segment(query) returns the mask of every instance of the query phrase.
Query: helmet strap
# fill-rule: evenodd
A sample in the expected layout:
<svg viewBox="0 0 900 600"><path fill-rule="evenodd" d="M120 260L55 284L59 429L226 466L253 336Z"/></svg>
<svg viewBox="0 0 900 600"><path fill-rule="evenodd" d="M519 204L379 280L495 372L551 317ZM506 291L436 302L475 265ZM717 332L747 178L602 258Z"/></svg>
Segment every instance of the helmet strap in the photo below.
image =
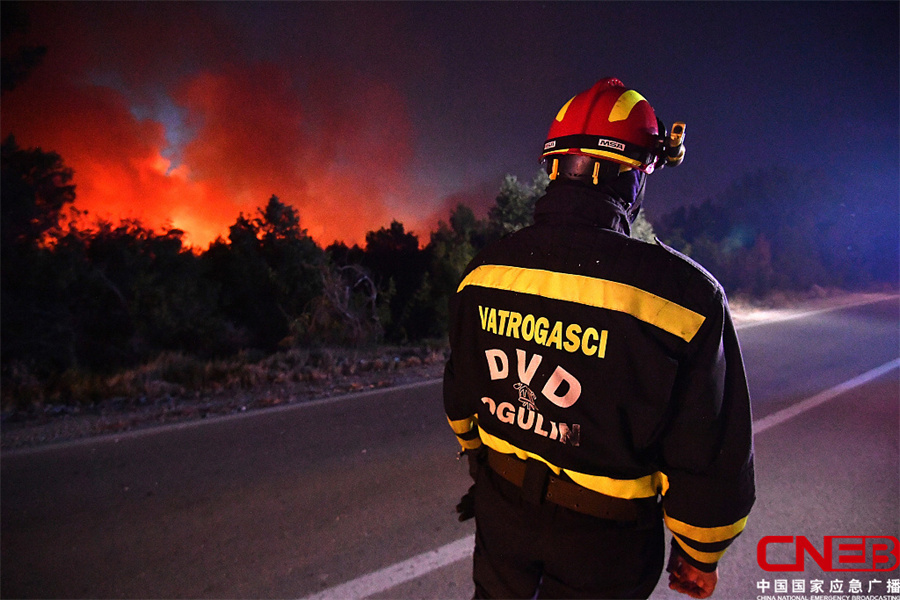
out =
<svg viewBox="0 0 900 600"><path fill-rule="evenodd" d="M558 176L559 160L555 157L552 161L552 165L548 173L549 179L552 181L556 180Z"/></svg>
<svg viewBox="0 0 900 600"><path fill-rule="evenodd" d="M550 180L565 179L595 186L615 180L620 173L620 165L611 161L599 160L584 155L564 154L545 160L545 166Z"/></svg>

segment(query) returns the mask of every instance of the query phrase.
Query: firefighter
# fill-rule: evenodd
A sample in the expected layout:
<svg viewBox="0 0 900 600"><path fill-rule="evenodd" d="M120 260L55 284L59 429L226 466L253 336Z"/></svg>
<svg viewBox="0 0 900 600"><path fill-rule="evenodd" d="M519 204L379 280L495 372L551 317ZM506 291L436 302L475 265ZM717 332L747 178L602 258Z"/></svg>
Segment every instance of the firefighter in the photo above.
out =
<svg viewBox="0 0 900 600"><path fill-rule="evenodd" d="M541 155L551 181L535 207L534 224L508 235L479 253L467 267L451 302L450 348L444 379L445 411L476 481L457 507L461 521L473 515L476 521L473 575L476 598L648 598L661 576L665 555L664 524L673 535L668 566L670 587L696 598L709 597L717 584L717 563L731 542L741 533L755 498L750 402L741 353L723 288L703 267L661 243L653 244L629 238L631 226L640 210L647 176L663 167L678 165L684 157L684 124L676 123L669 135L645 98L611 77L572 98L557 112Z"/></svg>

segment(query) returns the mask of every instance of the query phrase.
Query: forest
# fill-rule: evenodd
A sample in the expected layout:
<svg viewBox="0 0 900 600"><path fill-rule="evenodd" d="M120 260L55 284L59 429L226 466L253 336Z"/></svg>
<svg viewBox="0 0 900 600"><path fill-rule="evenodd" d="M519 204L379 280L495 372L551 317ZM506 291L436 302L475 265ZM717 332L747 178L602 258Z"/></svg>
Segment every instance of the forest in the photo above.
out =
<svg viewBox="0 0 900 600"><path fill-rule="evenodd" d="M72 172L56 152L20 147L11 135L2 144L2 232L0 296L3 410L34 402L92 402L101 391L79 392L74 382L96 381L166 356L189 357L193 365L238 356L249 362L296 349L442 345L447 329L447 303L468 261L489 242L530 223L533 205L549 183L542 172L527 184L507 175L485 219L461 204L424 239L396 220L366 235L364 246L335 243L324 247L308 235L297 210L274 195L261 201L255 214L239 215L227 234L202 251L185 246L184 232L174 229L155 231L136 221L82 223L74 206L76 191ZM701 263L722 283L728 293L762 298L776 290L801 292L817 286L855 290L897 286L898 269L897 213L888 203L855 200L828 190L814 174L768 168L739 179L721 195L648 221L644 212L632 234L652 243L655 236Z"/></svg>

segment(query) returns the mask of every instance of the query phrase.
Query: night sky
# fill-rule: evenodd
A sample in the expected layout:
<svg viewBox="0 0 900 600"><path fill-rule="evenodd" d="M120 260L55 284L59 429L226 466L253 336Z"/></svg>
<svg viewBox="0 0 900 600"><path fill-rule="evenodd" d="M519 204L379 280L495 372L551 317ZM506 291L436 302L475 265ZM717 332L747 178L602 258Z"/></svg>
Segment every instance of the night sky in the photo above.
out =
<svg viewBox="0 0 900 600"><path fill-rule="evenodd" d="M240 213L251 214L273 194L299 209L302 225L323 246L335 240L361 244L366 232L399 220L427 242L428 232L459 201L484 213L508 173L530 182L539 169L538 159L550 122L563 103L601 78L614 75L644 95L665 122L686 121L685 164L650 176L645 204L650 216L716 196L746 173L779 167L822 175L822 186L837 186L850 202L898 204L900 31L897 2L763 3L602 2L598 3L317 3L56 2L25 4L30 30L3 39L4 49L30 43L47 46L47 55L26 81L2 96L2 137L13 132L20 146L56 151L75 172L78 205L93 217L141 219L148 227L174 226L187 231L187 239L201 248L226 231Z"/></svg>

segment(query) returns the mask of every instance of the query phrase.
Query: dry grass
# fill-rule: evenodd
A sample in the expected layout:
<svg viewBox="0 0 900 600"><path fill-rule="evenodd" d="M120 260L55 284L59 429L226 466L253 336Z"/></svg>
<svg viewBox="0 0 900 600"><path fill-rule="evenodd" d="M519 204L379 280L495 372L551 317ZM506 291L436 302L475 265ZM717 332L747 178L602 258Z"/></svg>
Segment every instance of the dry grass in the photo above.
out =
<svg viewBox="0 0 900 600"><path fill-rule="evenodd" d="M3 414L40 411L50 406L85 407L117 398L152 402L161 398L175 398L238 390L245 390L265 385L305 382L327 382L337 377L376 372L392 371L408 367L445 361L445 345L440 342L415 347L331 348L308 349L294 348L266 356L243 354L223 359L205 360L178 352L165 352L146 364L110 375L102 375L71 369L55 377L41 380L24 365L16 364L5 371L2 389Z"/></svg>

